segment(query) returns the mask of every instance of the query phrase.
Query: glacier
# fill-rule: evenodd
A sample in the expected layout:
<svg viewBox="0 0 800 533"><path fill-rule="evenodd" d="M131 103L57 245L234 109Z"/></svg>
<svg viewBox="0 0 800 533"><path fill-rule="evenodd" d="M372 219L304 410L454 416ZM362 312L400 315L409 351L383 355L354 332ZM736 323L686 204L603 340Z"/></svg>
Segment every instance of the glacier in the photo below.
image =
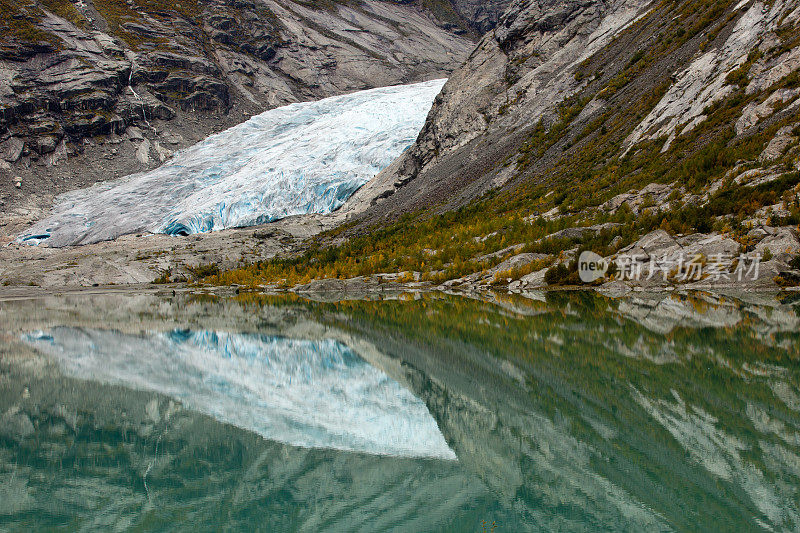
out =
<svg viewBox="0 0 800 533"><path fill-rule="evenodd" d="M268 439L303 448L322 448L389 456L451 460L457 460L424 403L381 370L371 365L346 345L334 339L302 339L256 334L242 334L204 330L176 330L135 335L108 330L59 326L49 330L23 334L22 340L53 359L67 375L81 379L158 393L176 399L186 408L209 415L221 422L254 432Z"/></svg>
<svg viewBox="0 0 800 533"><path fill-rule="evenodd" d="M446 80L434 80L421 83L368 90L312 102L292 104L265 112L179 152L160 168L59 195L49 216L33 225L16 240L34 245L45 242L50 246L59 247L94 243L133 233L160 233L186 235L263 224L294 215L314 213L325 214L335 211L358 189L402 154L417 138L433 102Z"/></svg>

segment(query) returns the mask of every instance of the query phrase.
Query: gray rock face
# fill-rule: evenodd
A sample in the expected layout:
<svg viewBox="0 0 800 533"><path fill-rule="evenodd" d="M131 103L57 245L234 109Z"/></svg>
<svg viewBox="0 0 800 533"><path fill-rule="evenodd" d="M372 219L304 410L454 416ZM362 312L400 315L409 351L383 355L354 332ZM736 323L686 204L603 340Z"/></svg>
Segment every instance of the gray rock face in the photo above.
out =
<svg viewBox="0 0 800 533"><path fill-rule="evenodd" d="M460 167L461 179L479 178L481 183L456 195L452 202L456 203L487 189L505 183L491 168L519 148L519 133L538 123L551 124L558 118L558 105L574 95L584 84L576 79L575 73L581 63L610 43L616 34L644 13L649 4L647 0L584 1L552 2L526 0L512 3L494 30L484 36L463 67L454 72L440 95L417 142L398 165L379 178L405 194L391 195L392 201L382 202L385 210L406 203L426 203L431 195L446 194L436 190L444 176L456 173L455 167ZM430 183L408 186L416 177L428 174ZM603 108L599 103L595 111Z"/></svg>
<svg viewBox="0 0 800 533"><path fill-rule="evenodd" d="M19 124L35 135L42 122L31 116L32 111L47 111L43 118L62 128L73 138L115 130L148 118L172 119L171 107L189 111L225 112L240 100L254 105L253 111L291 102L328 96L348 91L446 75L460 64L472 46L467 38L456 34L412 2L394 3L371 1L338 4L332 9L314 9L292 1L232 2L221 0L203 4L202 13L188 12L179 7L168 13L132 9L116 31L107 5L99 0L95 6L103 19L95 20L79 6L72 22L44 10L37 26L55 42L51 54L36 54L27 49L6 50L0 75L12 90L4 96L0 127L9 128ZM458 2L458 13L477 28L490 29L507 1L484 2ZM141 97L143 90L157 101Z"/></svg>
<svg viewBox="0 0 800 533"><path fill-rule="evenodd" d="M471 27L482 34L487 32L494 28L497 24L501 15L510 2L507 0L454 0L452 3L456 11L467 20Z"/></svg>
<svg viewBox="0 0 800 533"><path fill-rule="evenodd" d="M767 236L757 244L756 250L764 255L767 251L776 259L786 262L790 261L793 257L800 254L800 238L796 229L791 227L777 228L774 234Z"/></svg>
<svg viewBox="0 0 800 533"><path fill-rule="evenodd" d="M735 87L727 77L730 72L745 65L751 52L761 46L772 46L771 35L783 24L796 24L800 16L796 8L796 2L777 2L770 7L758 2L739 4L748 6L733 28L731 34L721 45L695 57L693 61L676 75L675 81L660 101L628 137L623 145L629 149L640 140L667 137L664 151L678 135L687 133L707 118L705 111L709 106L734 92ZM800 54L795 50L794 57L783 57L778 60L777 75L773 82L800 66ZM754 79L754 84L767 87L772 84ZM755 92L757 88L748 86L747 92Z"/></svg>
<svg viewBox="0 0 800 533"><path fill-rule="evenodd" d="M744 247L732 239L716 233L708 234L695 234L674 238L663 230L656 230L645 235L633 244L622 249L613 257L606 258L619 264L630 264L631 259L640 266L628 270L639 275L624 275L624 282L629 285L652 288L668 285L675 285L696 288L714 287L753 288L774 288L774 278L779 275L793 276L789 262L800 253L800 243L796 227L763 227L753 228L749 235L756 243L752 252L746 252ZM630 260L621 261L625 256Z"/></svg>
<svg viewBox="0 0 800 533"><path fill-rule="evenodd" d="M465 67L459 70L445 89L441 105L437 107L438 123L425 131L427 138L439 151L454 149L489 129L512 128L541 119L552 120L557 105L573 94L580 86L573 75L578 64L611 40L615 32L630 22L646 7L647 1L620 1L607 3L590 1L540 2L516 2L505 15L497 29L483 40ZM504 114L503 109L513 102L515 113ZM459 86L463 76L470 78L469 83ZM465 136L457 135L458 130L467 131Z"/></svg>
<svg viewBox="0 0 800 533"><path fill-rule="evenodd" d="M572 1L519 0L512 3L492 31L485 35L463 67L454 72L440 95L416 144L369 186L380 193L364 216L365 227L413 210L453 209L468 205L488 191L502 189L513 194L539 194L539 190L554 192L582 191L586 179L586 199L610 214L625 203L636 216L675 208L670 195L681 192L680 201L700 200L707 189L690 198L688 185L696 178L692 165L671 185L652 184L668 169L674 169L710 142L726 143L705 112L716 105L737 110L722 119L741 139L763 141L762 155L746 162L754 167L777 166L769 175L779 178L797 158L797 111L800 99L795 78L800 61L795 32L800 16L796 1L738 3L718 12L705 12L701 23L686 14L687 4L681 1L671 7L646 0ZM601 194L594 186L604 177L615 173L628 157L663 163L659 169L641 173L639 168L623 169L617 179L630 179L636 186L612 199L605 183ZM560 210L551 207L546 218L556 218ZM581 214L589 211L580 203Z"/></svg>

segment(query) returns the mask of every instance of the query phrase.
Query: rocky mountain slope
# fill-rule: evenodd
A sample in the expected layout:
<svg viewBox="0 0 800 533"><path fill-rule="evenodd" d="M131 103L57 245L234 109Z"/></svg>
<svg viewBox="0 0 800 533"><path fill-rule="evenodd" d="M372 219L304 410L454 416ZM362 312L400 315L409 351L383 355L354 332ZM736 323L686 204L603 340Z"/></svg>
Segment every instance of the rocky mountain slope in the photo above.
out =
<svg viewBox="0 0 800 533"><path fill-rule="evenodd" d="M588 196L596 207L632 185L672 181L676 187L695 185L706 190L719 178L747 182L791 170L791 160L797 161L797 139L800 54L798 25L800 6L796 1L756 2L709 1L655 2L644 0L622 0L610 2L514 2L496 29L482 40L465 65L451 77L414 149L383 180L399 192L377 212L400 211L442 200L453 208L489 189L503 186L507 191L533 182L550 186L527 196L535 205L538 192L558 189L569 194L553 205L567 212L580 210ZM712 147L728 154L716 160L703 150ZM664 171L684 163L690 165L677 173ZM706 167L695 173L692 161Z"/></svg>
<svg viewBox="0 0 800 533"><path fill-rule="evenodd" d="M458 1L380 1L312 3L288 0L184 0L173 4L156 0L45 0L24 4L3 0L0 10L0 209L46 205L52 194L159 165L176 150L264 110L292 102L312 100L356 90L447 76L467 55L479 33L493 26L507 1L484 2Z"/></svg>
<svg viewBox="0 0 800 533"><path fill-rule="evenodd" d="M645 251L645 265L655 265L653 250L681 256L691 253L705 263L709 254L724 253L733 269L740 254L762 254L767 265L753 281L762 288L800 283L800 72L800 4L795 0L775 1L691 0L669 1L625 0L567 2L520 0L511 5L444 86L414 147L357 193L335 216L316 226L320 231L345 221L289 258L253 265L208 280L214 283L297 286L319 278L361 278L389 272L406 282L419 281L426 287L507 283L516 288L577 281L575 256L590 249L609 259L630 251ZM230 255L222 251L203 260L230 269ZM560 264L564 269L545 280L545 274ZM664 273L670 284L683 271ZM252 260L264 260L260 251Z"/></svg>
<svg viewBox="0 0 800 533"><path fill-rule="evenodd" d="M351 240L334 253L303 256L293 267L300 274L303 262L314 264L314 272L322 277L364 275L376 271L411 271L433 280L475 281L465 274L488 272L487 281L541 272L557 261L567 265L577 250L591 248L609 258L646 235L653 239L676 238L695 233L698 240L735 243L724 247L726 255L764 251L759 243L768 235L785 243L765 255L776 262L769 278L798 278L800 243L796 227L800 217L800 4L796 0L772 1L683 0L678 2L634 0L550 2L514 1L494 29L484 36L465 64L452 75L437 100L415 145L352 201L351 223L327 242L340 243L342 234ZM286 276L286 269L276 268L275 279ZM269 268L258 273L270 279ZM381 234L367 228L382 227Z"/></svg>

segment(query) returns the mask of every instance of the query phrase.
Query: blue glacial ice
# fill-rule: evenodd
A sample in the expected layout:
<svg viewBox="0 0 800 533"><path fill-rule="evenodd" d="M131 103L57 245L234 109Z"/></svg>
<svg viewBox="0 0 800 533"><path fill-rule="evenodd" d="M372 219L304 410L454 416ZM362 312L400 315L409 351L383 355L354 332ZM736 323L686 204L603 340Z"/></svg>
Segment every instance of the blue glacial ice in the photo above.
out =
<svg viewBox="0 0 800 533"><path fill-rule="evenodd" d="M133 335L106 330L57 327L50 330L23 335L22 340L54 359L68 376L162 394L179 401L185 407L211 416L218 420L259 434L265 438L300 447L333 449L381 455L448 460L456 459L424 403L381 370L371 365L342 343L332 339L311 340L252 334L179 330Z"/></svg>
<svg viewBox="0 0 800 533"><path fill-rule="evenodd" d="M155 170L132 175L59 196L50 215L30 228L17 241L32 244L43 242L55 247L93 243L133 233L162 233L184 235L263 224L293 215L312 213L326 214L338 209L351 195L403 153L416 139L434 100L446 80L436 80L417 84L374 89L312 102L293 104L266 112L177 153L171 160Z"/></svg>

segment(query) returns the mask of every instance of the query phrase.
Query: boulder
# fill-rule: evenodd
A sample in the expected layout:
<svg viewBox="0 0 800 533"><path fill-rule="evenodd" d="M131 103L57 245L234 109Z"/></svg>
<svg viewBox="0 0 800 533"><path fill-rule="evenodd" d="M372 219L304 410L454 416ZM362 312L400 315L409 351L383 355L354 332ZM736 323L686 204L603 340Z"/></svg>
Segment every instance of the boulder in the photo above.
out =
<svg viewBox="0 0 800 533"><path fill-rule="evenodd" d="M57 166L61 163L67 160L69 153L64 140L62 139L55 148L53 152L49 153L46 159L46 164L50 166Z"/></svg>
<svg viewBox="0 0 800 533"><path fill-rule="evenodd" d="M179 134L168 132L162 132L161 136L162 140L166 143L174 146L179 145L185 142L183 136Z"/></svg>
<svg viewBox="0 0 800 533"><path fill-rule="evenodd" d="M17 407L12 407L0 417L0 436L14 440L18 442L33 434L35 429L29 417Z"/></svg>
<svg viewBox="0 0 800 533"><path fill-rule="evenodd" d="M775 228L765 225L759 225L754 227L748 232L747 236L759 240L760 240L769 235L773 235L779 231Z"/></svg>
<svg viewBox="0 0 800 533"><path fill-rule="evenodd" d="M161 163L172 157L173 153L172 151L168 149L161 145L160 141L153 141L153 149L157 155Z"/></svg>
<svg viewBox="0 0 800 533"><path fill-rule="evenodd" d="M793 257L800 254L800 241L797 230L791 227L783 227L778 229L774 234L767 236L756 245L756 251L763 255L768 250L776 260L787 261Z"/></svg>
<svg viewBox="0 0 800 533"><path fill-rule="evenodd" d="M548 257L546 254L523 253L514 256L504 261L497 265L491 270L495 272L500 272L523 267L535 261L541 260Z"/></svg>
<svg viewBox="0 0 800 533"><path fill-rule="evenodd" d="M11 137L0 144L0 158L10 163L13 163L19 160L22 155L25 144L22 140L16 137Z"/></svg>
<svg viewBox="0 0 800 533"><path fill-rule="evenodd" d="M682 245L684 254L688 259L698 255L702 255L707 258L720 257L731 258L737 256L741 247L739 243L730 238L717 234L703 235L705 234L696 234L678 239L678 243Z"/></svg>
<svg viewBox="0 0 800 533"><path fill-rule="evenodd" d="M126 129L129 139L134 142L139 142L145 140L141 130L138 127L131 126Z"/></svg>
<svg viewBox="0 0 800 533"><path fill-rule="evenodd" d="M35 149L38 153L42 155L51 153L55 151L58 145L60 140L60 136L50 135L39 136L36 140L36 144Z"/></svg>
<svg viewBox="0 0 800 533"><path fill-rule="evenodd" d="M550 269L548 267L539 270L530 274L523 276L519 281L521 289L528 289L538 287L542 287L546 285L544 280L546 272Z"/></svg>
<svg viewBox="0 0 800 533"><path fill-rule="evenodd" d="M619 251L618 255L638 256L641 259L648 260L652 257L660 258L666 256L670 256L680 252L682 248L680 244L664 230L660 229L647 234L631 245Z"/></svg>
<svg viewBox="0 0 800 533"><path fill-rule="evenodd" d="M138 161L144 165L149 165L151 161L150 155L151 143L148 139L143 139L137 147L135 152L135 156Z"/></svg>

